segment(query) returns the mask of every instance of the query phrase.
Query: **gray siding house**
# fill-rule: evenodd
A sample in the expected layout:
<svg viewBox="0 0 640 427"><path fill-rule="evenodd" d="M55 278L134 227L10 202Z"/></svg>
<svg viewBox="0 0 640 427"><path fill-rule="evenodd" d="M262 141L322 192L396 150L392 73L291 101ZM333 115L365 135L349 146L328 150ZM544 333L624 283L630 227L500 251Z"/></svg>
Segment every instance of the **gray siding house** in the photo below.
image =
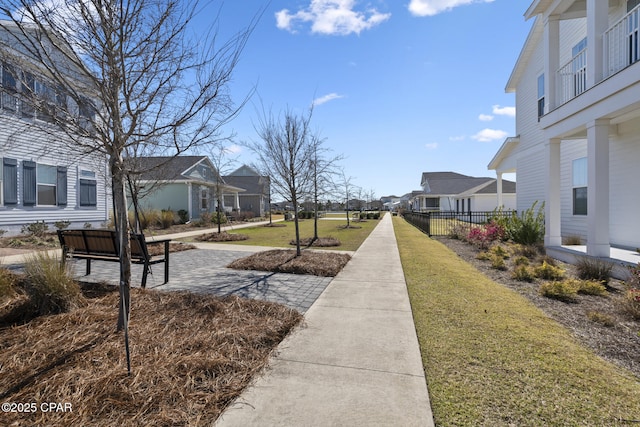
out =
<svg viewBox="0 0 640 427"><path fill-rule="evenodd" d="M226 183L232 186L246 190L238 195L239 210L242 212L252 212L255 216L260 217L264 216L269 209L270 187L270 181L268 176L262 176L252 168L246 165L244 165L223 178ZM225 194L225 204L231 203L236 194Z"/></svg>
<svg viewBox="0 0 640 427"><path fill-rule="evenodd" d="M73 115L73 119L87 124L93 121L93 109L74 104L47 76L46 70L19 48L10 33L12 26L4 20L0 33L0 228L10 235L19 233L23 225L42 220L50 226L57 221L69 221L72 227L81 227L88 223L94 226L100 226L107 221L111 202L108 191L106 158L102 155L82 152L75 148L71 137L56 124L62 116Z"/></svg>

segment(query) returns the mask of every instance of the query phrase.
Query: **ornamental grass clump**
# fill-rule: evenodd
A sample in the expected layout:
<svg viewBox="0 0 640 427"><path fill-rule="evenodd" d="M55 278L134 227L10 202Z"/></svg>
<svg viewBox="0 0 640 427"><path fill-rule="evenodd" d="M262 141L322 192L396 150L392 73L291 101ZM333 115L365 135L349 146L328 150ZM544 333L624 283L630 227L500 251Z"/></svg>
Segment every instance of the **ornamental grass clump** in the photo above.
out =
<svg viewBox="0 0 640 427"><path fill-rule="evenodd" d="M73 278L68 263L63 264L57 256L51 256L45 252L38 252L27 258L24 269L26 277L25 284L25 289L33 306L40 315L63 313L84 305L84 300L79 285Z"/></svg>
<svg viewBox="0 0 640 427"><path fill-rule="evenodd" d="M613 264L598 258L588 257L581 257L575 264L578 276L580 279L597 281L607 285L609 282L611 276L611 272L613 268Z"/></svg>
<svg viewBox="0 0 640 427"><path fill-rule="evenodd" d="M621 299L619 304L622 311L631 317L635 320L640 320L640 289L634 288L628 288Z"/></svg>
<svg viewBox="0 0 640 427"><path fill-rule="evenodd" d="M0 268L0 302L11 297L15 294L15 286L17 282L17 278L15 274L9 270L5 268Z"/></svg>

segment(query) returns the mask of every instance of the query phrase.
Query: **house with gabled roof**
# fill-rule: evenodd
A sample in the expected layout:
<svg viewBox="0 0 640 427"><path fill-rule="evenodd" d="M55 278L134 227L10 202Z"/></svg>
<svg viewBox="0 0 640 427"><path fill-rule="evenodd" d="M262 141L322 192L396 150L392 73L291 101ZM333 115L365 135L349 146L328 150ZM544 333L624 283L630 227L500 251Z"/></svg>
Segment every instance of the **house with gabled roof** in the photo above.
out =
<svg viewBox="0 0 640 427"><path fill-rule="evenodd" d="M463 212L476 211L491 211L499 207L508 210L515 208L516 192L516 186L514 182L504 180L502 196L499 201L497 191L497 182L495 178L469 176L450 171L448 172L423 172L421 180L422 192L412 194L411 205L411 210L420 212L435 211Z"/></svg>
<svg viewBox="0 0 640 427"><path fill-rule="evenodd" d="M223 176L224 181L231 186L244 189L242 193L225 193L225 204L231 204L237 194L239 207L242 212L251 212L257 217L263 217L269 211L270 189L270 178L267 176L261 176L259 172L247 165L244 165L227 175Z"/></svg>
<svg viewBox="0 0 640 427"><path fill-rule="evenodd" d="M506 86L506 91L516 93L516 135L507 139L488 165L499 177L504 173L516 173L518 185L518 210L528 209L536 201L545 203L545 245L548 251L567 252L561 245L566 237L579 237L585 243L587 255L609 258L613 249L634 249L640 246L640 228L637 224L637 213L640 209L640 198L636 195L640 176L640 41L640 0L534 0L524 14L534 22Z"/></svg>
<svg viewBox="0 0 640 427"><path fill-rule="evenodd" d="M207 156L176 156L174 157L141 157L127 160L127 165L133 179L139 205L142 210L171 210L175 212L182 210L188 212L188 220L199 219L203 213L213 213L217 211L218 201L218 194L231 194L235 196L231 198L229 206L224 204L221 197L221 207L224 212L239 208L238 201L238 194L244 190L226 183Z"/></svg>

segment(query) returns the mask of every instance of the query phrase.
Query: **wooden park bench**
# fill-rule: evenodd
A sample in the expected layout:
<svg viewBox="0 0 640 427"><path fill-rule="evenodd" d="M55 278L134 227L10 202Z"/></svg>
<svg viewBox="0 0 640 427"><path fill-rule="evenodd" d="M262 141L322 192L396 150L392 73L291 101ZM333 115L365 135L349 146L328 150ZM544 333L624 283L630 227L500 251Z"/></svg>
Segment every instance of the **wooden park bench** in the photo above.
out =
<svg viewBox="0 0 640 427"><path fill-rule="evenodd" d="M58 230L58 236L63 252L63 263L67 258L86 259L86 276L91 274L91 260L119 262L120 258L116 230L96 229L74 229L72 230ZM146 288L146 280L152 264L164 263L164 283L168 283L169 273L169 245L170 239L147 241L142 234L131 233L130 238L132 263L144 265L141 287ZM148 249L148 245L164 244L164 255L150 256Z"/></svg>

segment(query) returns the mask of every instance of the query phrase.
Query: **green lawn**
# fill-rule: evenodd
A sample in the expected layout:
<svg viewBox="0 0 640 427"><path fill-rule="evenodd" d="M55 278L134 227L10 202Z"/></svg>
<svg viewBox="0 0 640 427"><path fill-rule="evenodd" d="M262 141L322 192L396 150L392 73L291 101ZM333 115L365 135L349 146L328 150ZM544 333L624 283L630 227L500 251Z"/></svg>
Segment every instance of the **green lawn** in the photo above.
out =
<svg viewBox="0 0 640 427"><path fill-rule="evenodd" d="M640 418L640 381L632 373L606 362L578 343L569 332L520 295L490 280L439 242L432 240L400 218L394 218L394 225L410 298L436 425L447 426L615 426L637 425Z"/></svg>
<svg viewBox="0 0 640 427"><path fill-rule="evenodd" d="M317 248L332 250L355 251L368 236L373 229L378 224L379 220L369 220L361 222L355 222L351 221L351 226L360 228L351 228L347 229L343 228L346 224L346 217L344 221L334 220L318 220L318 233L319 237L333 237L337 239L341 242L341 246L325 248ZM269 227L259 226L234 230L227 230L231 234L235 233L244 234L249 236L249 240L228 242L234 244L292 248L295 247L289 244L291 240L295 239L295 226L293 221L277 222L285 227ZM306 238L313 237L313 232L314 222L311 218L299 221L300 229L300 238Z"/></svg>

